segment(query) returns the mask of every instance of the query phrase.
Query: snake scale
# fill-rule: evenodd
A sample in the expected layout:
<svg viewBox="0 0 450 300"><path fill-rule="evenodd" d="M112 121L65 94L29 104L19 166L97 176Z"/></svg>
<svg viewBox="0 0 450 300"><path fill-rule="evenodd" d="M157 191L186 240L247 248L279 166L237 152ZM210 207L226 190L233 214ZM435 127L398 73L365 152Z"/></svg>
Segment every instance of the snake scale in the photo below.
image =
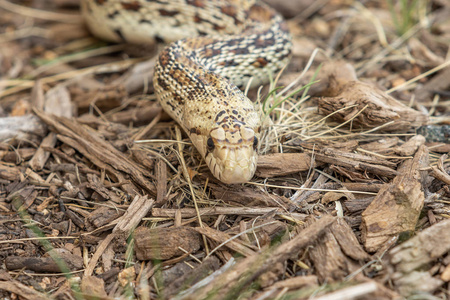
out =
<svg viewBox="0 0 450 300"><path fill-rule="evenodd" d="M156 95L164 110L180 124L204 159L215 177L226 184L248 182L253 176L256 169L258 144L261 128L260 114L253 104L241 90L248 85L255 87L267 82L270 74L275 74L287 64L291 51L291 40L286 24L281 16L265 4L248 0L82 0L82 13L91 32L95 35L108 41L138 43L161 41L169 44L159 55L155 68L153 81Z"/></svg>

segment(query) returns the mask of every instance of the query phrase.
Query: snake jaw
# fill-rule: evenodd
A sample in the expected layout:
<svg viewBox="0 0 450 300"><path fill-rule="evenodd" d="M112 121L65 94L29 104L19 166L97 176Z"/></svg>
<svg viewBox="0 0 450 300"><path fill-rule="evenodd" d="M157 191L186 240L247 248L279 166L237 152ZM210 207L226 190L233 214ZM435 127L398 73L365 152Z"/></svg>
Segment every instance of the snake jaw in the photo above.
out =
<svg viewBox="0 0 450 300"><path fill-rule="evenodd" d="M244 183L250 181L255 173L257 161L257 153L255 143L258 140L254 130L236 123L232 126L224 125L211 130L210 134L205 143L207 148L205 152L205 159L213 175L218 179L225 183L229 184Z"/></svg>
<svg viewBox="0 0 450 300"><path fill-rule="evenodd" d="M218 179L225 183L230 184L245 183L251 180L256 170L257 158L257 154L252 145L246 145L248 146L232 147L215 147L212 153L209 153L206 157L206 161L213 175Z"/></svg>

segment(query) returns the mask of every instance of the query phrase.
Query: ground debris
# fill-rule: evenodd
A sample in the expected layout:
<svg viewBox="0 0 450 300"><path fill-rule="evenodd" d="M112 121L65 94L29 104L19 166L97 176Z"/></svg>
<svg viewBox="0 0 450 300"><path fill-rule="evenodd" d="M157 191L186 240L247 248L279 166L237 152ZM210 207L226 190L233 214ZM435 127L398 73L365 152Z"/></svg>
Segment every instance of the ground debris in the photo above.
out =
<svg viewBox="0 0 450 300"><path fill-rule="evenodd" d="M260 154L255 177L247 184L225 185L214 178L192 144L156 101L151 80L159 46L112 44L94 39L79 18L78 0L30 1L0 1L0 299L291 299L357 299L448 298L450 279L448 220L450 213L449 71L448 50L450 46L449 7L445 0L436 0L404 12L399 0L390 7L386 1L271 1L289 17L287 25L293 36L292 60L280 76L274 74L272 83L247 92L265 119L258 144ZM405 12L411 12L412 27L402 28Z"/></svg>
<svg viewBox="0 0 450 300"><path fill-rule="evenodd" d="M423 190L426 183L424 180L424 171L420 170L429 165L428 150L425 146L421 146L416 153L414 158L406 160L399 168L399 173L390 184L386 184L379 192L375 198L363 213L362 216L363 221L362 226L362 237L366 249L370 252L375 252L391 238L405 232L413 232L424 204L425 196Z"/></svg>
<svg viewBox="0 0 450 300"><path fill-rule="evenodd" d="M373 128L382 126L385 131L399 131L414 127L418 127L427 124L428 118L425 114L410 108L396 100L382 91L368 84L357 81L351 81L349 82L341 83L337 86L331 88L336 91L336 96L321 97L318 102L319 104L319 110L322 114L327 115L334 113L333 118L341 122L346 122L351 121L357 125L361 125L365 127Z"/></svg>
<svg viewBox="0 0 450 300"><path fill-rule="evenodd" d="M5 260L5 265L8 270L19 270L23 268L25 269L34 271L40 273L58 273L61 269L61 265L55 262L54 258L48 255L44 257L9 256ZM81 257L76 255L71 254L68 250L64 249L53 249L54 254L66 264L69 270L80 270L83 266L83 261Z"/></svg>
<svg viewBox="0 0 450 300"><path fill-rule="evenodd" d="M190 228L188 227L182 227L158 229L149 229L144 227L140 227L135 230L136 255L138 259L143 260L157 259L164 260L170 259L174 257L196 252L200 247L200 235Z"/></svg>
<svg viewBox="0 0 450 300"><path fill-rule="evenodd" d="M450 229L450 220L445 220L430 227L421 232L416 236L389 251L389 259L393 267L395 272L392 277L400 292L403 296L408 296L417 292L432 292L441 286L444 282L439 278L432 276L426 267L440 258L444 254L450 250L450 242L448 233ZM441 279L448 281L446 277Z"/></svg>
<svg viewBox="0 0 450 300"><path fill-rule="evenodd" d="M277 154L272 154L260 156L258 160L257 171L256 176L267 178L279 176L284 176L299 172L306 171L316 166L312 160L311 162L311 157L306 153L275 153Z"/></svg>

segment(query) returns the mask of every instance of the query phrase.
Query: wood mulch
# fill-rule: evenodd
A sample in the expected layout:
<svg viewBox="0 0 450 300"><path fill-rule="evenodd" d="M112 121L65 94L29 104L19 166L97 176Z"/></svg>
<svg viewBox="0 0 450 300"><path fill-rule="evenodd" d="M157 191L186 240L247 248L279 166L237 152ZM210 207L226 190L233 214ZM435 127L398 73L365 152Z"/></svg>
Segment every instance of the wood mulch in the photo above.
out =
<svg viewBox="0 0 450 300"><path fill-rule="evenodd" d="M392 10L387 1L304 0L268 1L287 17L294 44L292 61L274 86L248 92L251 99L266 99L271 112L266 120L256 175L249 184L226 185L214 179L186 136L157 104L150 79L159 45L108 44L93 38L85 28L78 12L78 0L0 2L0 298L5 299L238 299L450 299L450 128L450 3L444 0L412 1L407 9L398 0ZM401 33L405 9L413 22ZM270 94L275 85L288 88ZM295 93L291 92L303 86L310 86ZM286 98L278 107L272 105Z"/></svg>

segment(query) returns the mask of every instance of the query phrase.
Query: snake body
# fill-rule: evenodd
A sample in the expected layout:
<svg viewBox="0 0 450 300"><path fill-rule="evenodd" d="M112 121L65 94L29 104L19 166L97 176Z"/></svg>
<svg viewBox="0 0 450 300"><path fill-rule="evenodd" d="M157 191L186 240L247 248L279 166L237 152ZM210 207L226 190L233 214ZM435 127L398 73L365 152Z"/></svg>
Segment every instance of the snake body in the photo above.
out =
<svg viewBox="0 0 450 300"><path fill-rule="evenodd" d="M266 5L247 0L132 0L125 1L113 0L82 0L82 11L88 26L95 35L103 39L119 42L143 43L156 41L173 42L160 53L155 67L153 83L157 97L165 111L182 126L208 165L213 175L224 183L241 183L249 181L253 176L256 169L258 140L260 135L261 126L260 115L254 105L241 91L249 82L252 88L268 81L269 75L278 72L288 61L291 50L290 36L282 17Z"/></svg>

